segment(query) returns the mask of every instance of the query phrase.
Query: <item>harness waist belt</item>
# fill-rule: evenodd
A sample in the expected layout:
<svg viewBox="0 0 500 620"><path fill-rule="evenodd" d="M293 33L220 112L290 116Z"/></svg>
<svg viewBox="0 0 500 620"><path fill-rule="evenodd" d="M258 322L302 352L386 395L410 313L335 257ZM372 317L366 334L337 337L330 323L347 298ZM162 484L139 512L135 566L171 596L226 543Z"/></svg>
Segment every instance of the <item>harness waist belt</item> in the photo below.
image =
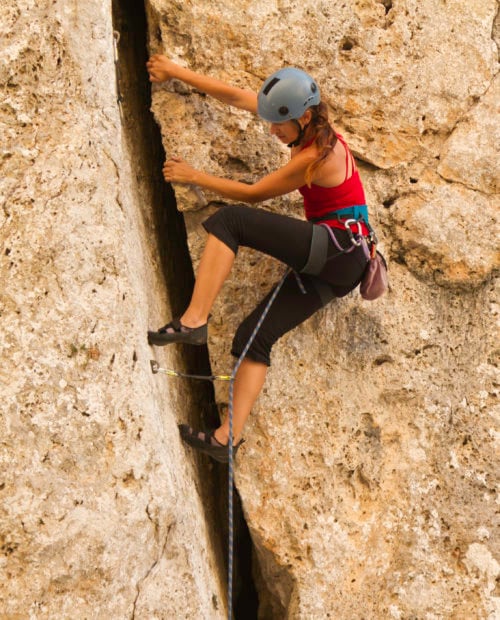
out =
<svg viewBox="0 0 500 620"><path fill-rule="evenodd" d="M333 219L340 220L353 219L357 220L361 218L366 223L368 223L368 210L367 205L358 205L350 207L344 208L328 212L318 217L311 218L310 221L315 223Z"/></svg>

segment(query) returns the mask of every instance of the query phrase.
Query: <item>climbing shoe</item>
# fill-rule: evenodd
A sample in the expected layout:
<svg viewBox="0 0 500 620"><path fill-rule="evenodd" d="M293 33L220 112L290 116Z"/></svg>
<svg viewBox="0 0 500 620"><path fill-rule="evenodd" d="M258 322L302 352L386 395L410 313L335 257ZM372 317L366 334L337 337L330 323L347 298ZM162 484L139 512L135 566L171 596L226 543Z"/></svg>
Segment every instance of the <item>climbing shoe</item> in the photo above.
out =
<svg viewBox="0 0 500 620"><path fill-rule="evenodd" d="M194 328L187 327L181 324L180 320L176 318L169 323L162 327L157 331L148 331L148 343L154 345L162 346L171 343L180 343L196 345L204 345L207 341L207 324Z"/></svg>
<svg viewBox="0 0 500 620"><path fill-rule="evenodd" d="M199 433L195 431L190 427L186 425L178 425L182 440L195 449L206 454L215 460L224 463L229 463L229 450L228 445L221 444L214 436L215 429L207 432L203 432ZM237 444L233 446L233 458L235 457L238 449L244 442L242 438Z"/></svg>

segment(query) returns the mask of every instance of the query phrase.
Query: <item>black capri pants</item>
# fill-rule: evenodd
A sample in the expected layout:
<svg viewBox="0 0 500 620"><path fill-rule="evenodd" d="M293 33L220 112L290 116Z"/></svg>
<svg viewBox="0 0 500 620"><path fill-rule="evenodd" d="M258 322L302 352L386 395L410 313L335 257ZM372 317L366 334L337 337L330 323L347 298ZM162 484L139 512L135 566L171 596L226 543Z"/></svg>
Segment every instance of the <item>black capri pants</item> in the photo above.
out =
<svg viewBox="0 0 500 620"><path fill-rule="evenodd" d="M223 242L237 255L239 246L249 247L278 259L299 274L306 293L301 288L294 273L289 273L247 353L247 357L270 366L270 355L272 347L279 338L308 318L334 298L344 296L359 284L367 264L367 260L361 246L348 253L340 253L324 227L302 220L243 205L221 207L203 223L205 230ZM238 328L234 338L231 352L236 358L240 356L254 329L273 291L272 290L245 319ZM331 229L342 247L348 249L351 245L348 232L338 229Z"/></svg>

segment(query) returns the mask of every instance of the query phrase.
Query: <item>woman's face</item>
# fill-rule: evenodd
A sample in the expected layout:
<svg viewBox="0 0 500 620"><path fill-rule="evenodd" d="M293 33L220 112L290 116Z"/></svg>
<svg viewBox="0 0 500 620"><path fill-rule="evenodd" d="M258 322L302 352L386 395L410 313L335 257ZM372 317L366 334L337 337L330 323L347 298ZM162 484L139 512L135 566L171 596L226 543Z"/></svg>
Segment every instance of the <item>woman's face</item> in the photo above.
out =
<svg viewBox="0 0 500 620"><path fill-rule="evenodd" d="M270 133L278 138L282 143L287 144L291 143L297 138L299 134L299 130L296 122L290 120L279 123L270 123Z"/></svg>
<svg viewBox="0 0 500 620"><path fill-rule="evenodd" d="M275 135L279 140L285 144L289 144L295 141L299 135L299 124L301 128L310 123L311 119L311 114L310 110L307 110L297 121L293 120L290 120L279 123L270 123L270 131L271 135Z"/></svg>

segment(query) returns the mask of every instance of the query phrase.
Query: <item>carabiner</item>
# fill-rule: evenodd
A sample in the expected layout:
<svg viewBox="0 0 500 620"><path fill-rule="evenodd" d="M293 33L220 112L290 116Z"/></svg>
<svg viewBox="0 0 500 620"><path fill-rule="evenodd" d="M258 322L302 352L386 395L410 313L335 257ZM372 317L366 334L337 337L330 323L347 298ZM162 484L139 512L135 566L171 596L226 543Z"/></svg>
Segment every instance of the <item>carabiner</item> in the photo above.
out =
<svg viewBox="0 0 500 620"><path fill-rule="evenodd" d="M350 240L352 245L359 247L361 244L361 240L356 240L350 227L350 225L356 225L358 229L358 236L362 238L362 229L360 221L353 219L349 219L344 222L345 228L349 235Z"/></svg>

